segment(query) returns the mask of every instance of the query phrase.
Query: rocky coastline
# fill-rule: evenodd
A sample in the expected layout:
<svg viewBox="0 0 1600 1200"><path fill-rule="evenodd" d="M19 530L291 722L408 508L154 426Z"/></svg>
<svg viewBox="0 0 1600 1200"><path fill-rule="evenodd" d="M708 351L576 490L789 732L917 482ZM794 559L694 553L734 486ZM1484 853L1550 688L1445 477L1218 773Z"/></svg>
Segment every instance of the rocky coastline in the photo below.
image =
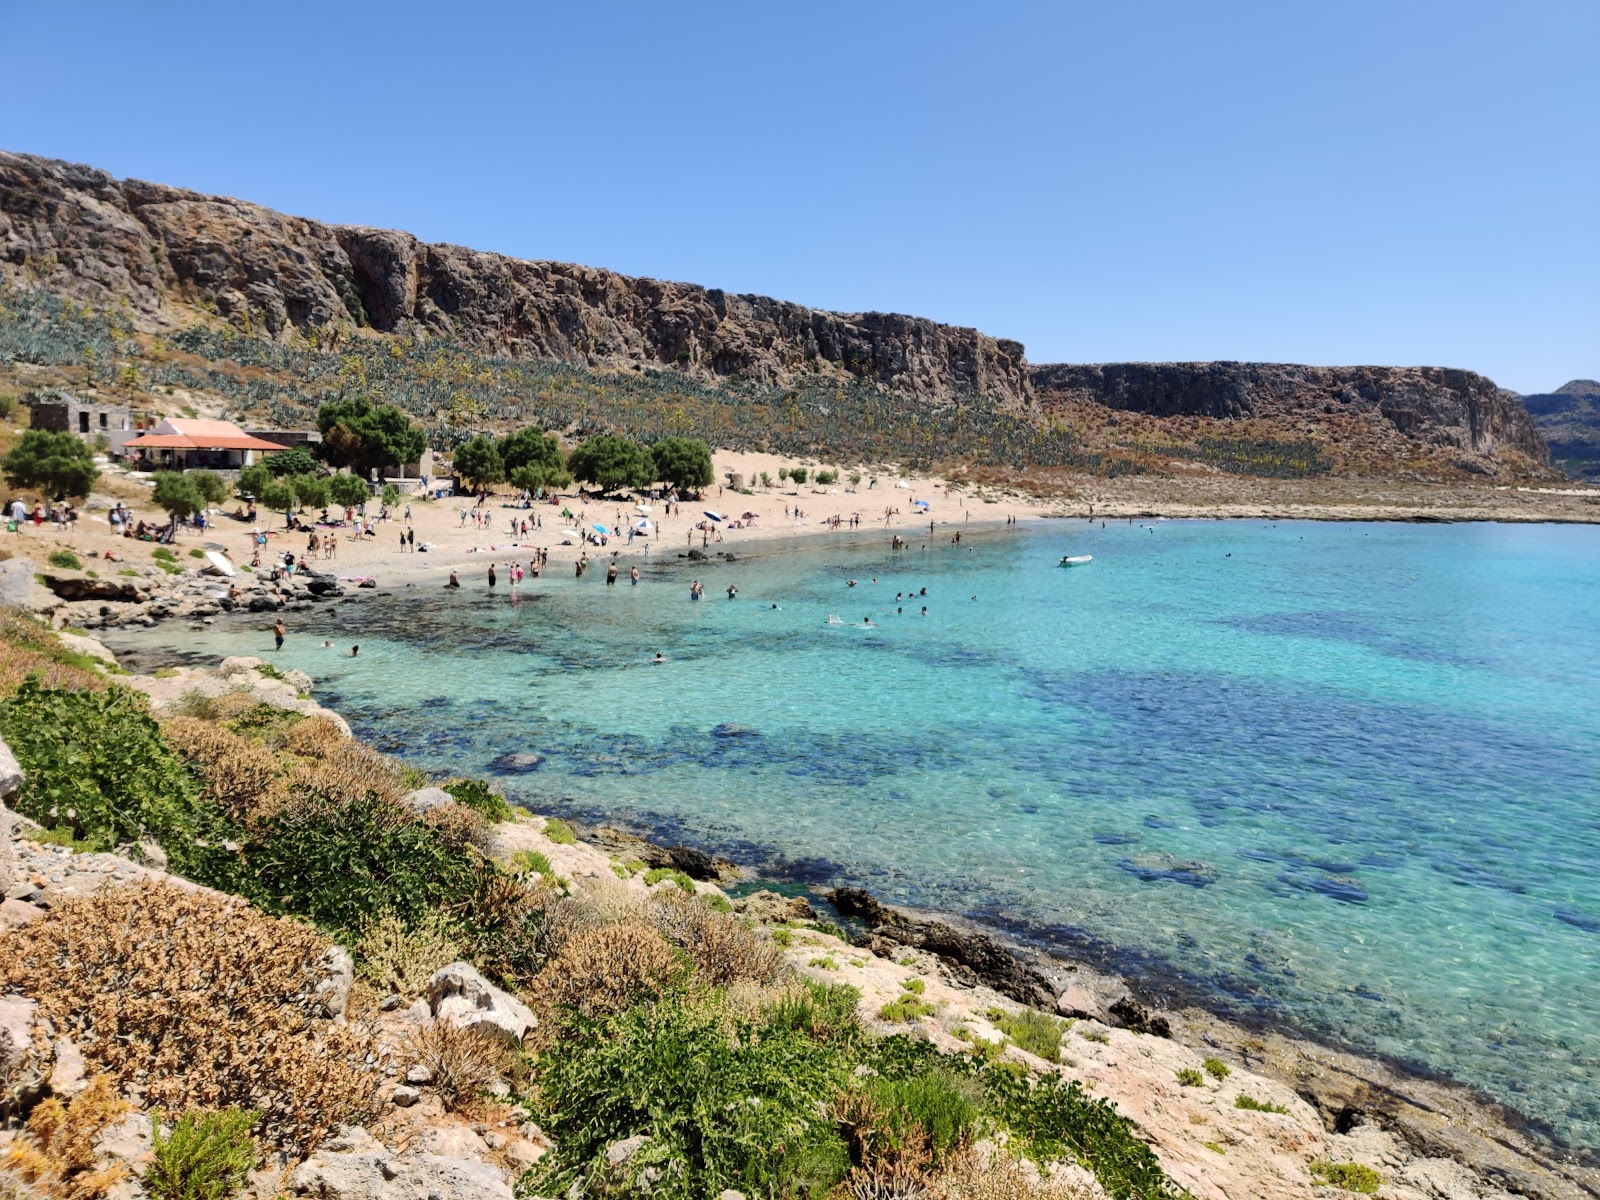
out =
<svg viewBox="0 0 1600 1200"><path fill-rule="evenodd" d="M1379 1195L1396 1200L1500 1200L1514 1196L1565 1198L1600 1195L1600 1171L1539 1140L1515 1115L1464 1087L1320 1044L1285 1030L1239 1025L1191 1004L1164 1008L1136 984L958 917L885 905L864 888L814 886L806 896L770 891L732 858L607 822L578 826L575 841L546 834L546 818L521 816L496 828L502 851L530 850L546 856L572 887L642 888L646 876L616 871L621 860L684 878L704 894L737 896L734 906L778 941L795 970L860 989L864 1013L915 990L917 1034L950 1052L979 1040L1004 1044L1009 1013L1043 1009L1071 1022L1063 1070L1110 1100L1144 1130L1172 1175L1197 1198L1335 1195L1305 1182L1306 1162L1333 1159L1369 1165L1387 1180ZM452 1179L460 1196L506 1197L516 1161L533 1162L545 1151L539 1131L464 1127L427 1102L426 1079L393 1088L394 1120L411 1123L411 1134L396 1144L392 1124L379 1129L391 1148L363 1128L342 1132L289 1177L290 1195L358 1195L368 1172L426 1190ZM134 884L162 875L163 862L81 854L32 841L25 827L0 840L16 847L16 865L7 867L4 925L20 926L47 919L52 905L83 891ZM242 690L254 701L344 723L309 697L311 679L281 677L249 658L124 678L146 694L157 713ZM47 1078L66 1092L84 1083L69 1048L57 1047ZM1201 1086L1173 1085L1203 1057L1232 1067ZM448 1010L448 986L437 997L410 1019L425 1021ZM90 639L76 638L74 648L114 665L112 653ZM136 1141L118 1151L135 1166L149 1146ZM1006 1050L1034 1069L1049 1066L1016 1046ZM432 1152L419 1158L403 1146L418 1136ZM490 1008L514 1011L515 1000L491 998ZM1232 1102L1238 1096L1267 1106L1261 1113ZM19 772L0 769L14 791Z"/></svg>

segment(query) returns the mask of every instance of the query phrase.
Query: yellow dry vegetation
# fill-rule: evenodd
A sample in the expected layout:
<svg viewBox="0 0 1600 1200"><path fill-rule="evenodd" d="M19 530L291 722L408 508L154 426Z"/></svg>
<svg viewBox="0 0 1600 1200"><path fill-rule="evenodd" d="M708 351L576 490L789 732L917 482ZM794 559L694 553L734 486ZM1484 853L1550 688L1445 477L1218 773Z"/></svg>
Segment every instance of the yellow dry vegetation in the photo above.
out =
<svg viewBox="0 0 1600 1200"><path fill-rule="evenodd" d="M341 1122L361 1119L373 1105L377 1077L365 1065L373 1046L361 1033L318 1019L312 993L325 941L315 930L297 921L266 916L237 898L148 881L68 901L52 911L52 919L0 934L0 989L32 996L59 1033L77 1041L88 1067L122 1085L138 1084L147 1104L169 1110L235 1107L259 1110L258 1136L279 1148L305 1152Z"/></svg>

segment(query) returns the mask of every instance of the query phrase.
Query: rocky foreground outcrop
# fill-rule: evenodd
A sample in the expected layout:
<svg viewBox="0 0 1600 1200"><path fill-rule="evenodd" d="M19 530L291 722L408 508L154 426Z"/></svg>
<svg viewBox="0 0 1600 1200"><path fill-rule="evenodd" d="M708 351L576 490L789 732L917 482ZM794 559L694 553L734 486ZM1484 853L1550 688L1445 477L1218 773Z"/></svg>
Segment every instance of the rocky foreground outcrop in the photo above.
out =
<svg viewBox="0 0 1600 1200"><path fill-rule="evenodd" d="M770 298L640 278L572 264L526 261L449 245L423 243L407 232L322 224L245 202L136 180L117 180L103 171L55 160L0 152L0 271L104 307L125 303L148 324L178 318L178 304L209 308L238 324L276 337L289 329L365 327L383 332L441 335L523 357L597 364L649 363L770 384L816 375L866 381L926 400L980 394L1022 405L1029 392L1021 344L907 315L829 313Z"/></svg>

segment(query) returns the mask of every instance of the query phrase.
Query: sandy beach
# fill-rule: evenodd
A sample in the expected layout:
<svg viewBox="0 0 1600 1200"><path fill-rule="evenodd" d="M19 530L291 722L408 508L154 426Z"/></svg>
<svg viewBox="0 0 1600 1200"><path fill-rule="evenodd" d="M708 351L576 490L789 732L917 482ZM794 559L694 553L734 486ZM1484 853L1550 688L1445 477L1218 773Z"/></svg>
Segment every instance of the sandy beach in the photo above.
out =
<svg viewBox="0 0 1600 1200"><path fill-rule="evenodd" d="M1203 519L1600 522L1600 493L1582 489L1549 490L1326 478L1280 481L1230 476L1082 478L1058 482L1049 495L977 482L845 468L842 480L830 485L777 483L778 470L800 464L771 454L716 452L715 483L696 501L684 500L674 513L651 501L652 536L610 537L607 545L580 544L570 531L620 528L640 517L632 500L584 498L575 488L530 508L514 507L515 494L503 486L482 505L482 524L474 520L475 498L464 495L429 501L407 496L371 538L336 530L337 552L314 566L348 579L375 578L381 588L398 581L440 580L455 570L463 582L516 562L526 568L535 550L548 551L548 570L569 578L581 556L588 556L589 571L604 575L606 561L615 560L624 578L631 566L700 550L709 555L770 551L780 544L827 535L952 538L958 530L1055 519ZM58 548L96 559L108 551L136 566L152 564L156 545L113 536L106 512L109 500L122 500L137 520L164 521L140 478L121 472L104 474L71 533L25 523L0 543L12 555L42 560ZM285 531L283 515L260 512L254 524L234 518L232 505L214 512L204 534L185 526L176 546L182 566L204 545L223 546L234 563L250 563L256 528L269 535L263 561L307 550L307 534ZM731 473L756 482L764 470L774 484L738 493L726 484ZM415 552L400 542L406 528L415 530ZM519 532L523 519L539 527Z"/></svg>

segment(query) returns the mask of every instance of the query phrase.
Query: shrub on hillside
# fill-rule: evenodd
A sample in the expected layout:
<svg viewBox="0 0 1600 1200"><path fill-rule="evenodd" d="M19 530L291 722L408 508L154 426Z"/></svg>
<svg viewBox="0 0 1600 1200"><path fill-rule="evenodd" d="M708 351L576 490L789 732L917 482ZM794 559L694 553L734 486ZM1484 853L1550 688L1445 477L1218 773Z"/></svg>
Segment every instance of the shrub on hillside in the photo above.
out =
<svg viewBox="0 0 1600 1200"><path fill-rule="evenodd" d="M67 550L56 550L49 554L46 561L52 568L71 570L83 570L83 564L76 554Z"/></svg>
<svg viewBox="0 0 1600 1200"><path fill-rule="evenodd" d="M11 698L0 703L0 729L26 774L16 810L49 828L68 828L76 839L106 849L152 837L164 847L179 873L202 872L212 878L226 878L229 855L220 845L234 836L219 812L199 801L199 788L184 764L166 745L140 694L119 688L95 692L48 690L27 681Z"/></svg>
<svg viewBox="0 0 1600 1200"><path fill-rule="evenodd" d="M442 914L432 914L409 929L391 912L367 919L355 947L359 972L384 995L397 994L408 999L421 993L436 970L460 959L462 950Z"/></svg>
<svg viewBox="0 0 1600 1200"><path fill-rule="evenodd" d="M388 802L397 802L405 791L392 767L384 757L361 743L346 739L341 743L328 749L321 757L300 760L292 775L292 784L301 792L323 795L337 802L349 803L369 797Z"/></svg>
<svg viewBox="0 0 1600 1200"><path fill-rule="evenodd" d="M476 812L491 823L499 823L512 820L515 815L513 806L501 796L493 792L485 782L473 779L456 779L443 784L443 790L450 794L457 803Z"/></svg>
<svg viewBox="0 0 1600 1200"><path fill-rule="evenodd" d="M540 1125L556 1143L530 1182L541 1195L562 1194L575 1183L585 1194L605 1194L602 1181L614 1181L604 1153L613 1142L641 1134L651 1138L625 1168L630 1175L651 1167L663 1171L657 1194L682 1198L713 1196L726 1188L769 1197L823 1197L849 1171L850 1163L826 1106L849 1075L843 1056L791 1029L733 1015L711 1004L638 1005L611 1019L580 1023L574 1033L538 1054L531 1065L540 1096Z"/></svg>
<svg viewBox="0 0 1600 1200"><path fill-rule="evenodd" d="M684 983L687 973L682 959L659 933L642 925L625 923L584 930L571 938L538 978L535 995L542 1007L589 1017L611 1016L642 1000L653 999Z"/></svg>
<svg viewBox="0 0 1600 1200"><path fill-rule="evenodd" d="M326 716L315 716L298 721L284 730L278 740L282 748L302 757L318 759L326 758L351 740L338 723Z"/></svg>
<svg viewBox="0 0 1600 1200"><path fill-rule="evenodd" d="M189 764L202 785L202 799L221 808L234 820L251 826L271 817L281 810L290 797L278 757L258 741L241 736L221 724L192 717L179 716L162 721L160 728L166 743Z"/></svg>
<svg viewBox="0 0 1600 1200"><path fill-rule="evenodd" d="M245 843L239 890L270 911L303 915L328 929L355 931L374 915L391 912L410 929L439 911L465 912L485 870L493 867L479 856L451 846L431 827L394 802L366 793L346 799L311 792L259 827Z"/></svg>
<svg viewBox="0 0 1600 1200"><path fill-rule="evenodd" d="M181 1115L169 1134L163 1134L158 1122L153 1132L151 1163L142 1180L145 1193L153 1200L228 1200L243 1188L260 1155L249 1133L259 1114L248 1110L227 1110L215 1112L194 1112Z"/></svg>
<svg viewBox="0 0 1600 1200"><path fill-rule="evenodd" d="M717 911L702 902L684 895L667 892L653 896L644 911L651 925L670 943L686 952L694 963L697 979L707 987L723 987L742 981L764 986L778 984L789 972L778 948L768 939L759 936L740 919Z"/></svg>
<svg viewBox="0 0 1600 1200"><path fill-rule="evenodd" d="M108 686L106 679L90 656L68 651L54 634L40 622L14 609L0 607L0 697L10 696L31 675L44 689L103 690Z"/></svg>
<svg viewBox="0 0 1600 1200"><path fill-rule="evenodd" d="M146 881L69 901L52 911L52 919L0 934L0 988L29 994L61 1035L75 1039L91 1071L104 1072L121 1084L138 1084L148 1104L175 1111L236 1106L258 1110L257 1133L276 1147L306 1151L340 1122L362 1120L371 1106L377 1076L363 1066L373 1047L351 1031L313 1018L315 966L327 946L321 935L301 923L266 916L239 900Z"/></svg>
<svg viewBox="0 0 1600 1200"><path fill-rule="evenodd" d="M447 1020L438 1020L421 1026L411 1033L400 1049L403 1059L426 1066L432 1075L431 1085L448 1111L470 1111L481 1095L510 1073L512 1058L504 1043L481 1027L460 1027Z"/></svg>

